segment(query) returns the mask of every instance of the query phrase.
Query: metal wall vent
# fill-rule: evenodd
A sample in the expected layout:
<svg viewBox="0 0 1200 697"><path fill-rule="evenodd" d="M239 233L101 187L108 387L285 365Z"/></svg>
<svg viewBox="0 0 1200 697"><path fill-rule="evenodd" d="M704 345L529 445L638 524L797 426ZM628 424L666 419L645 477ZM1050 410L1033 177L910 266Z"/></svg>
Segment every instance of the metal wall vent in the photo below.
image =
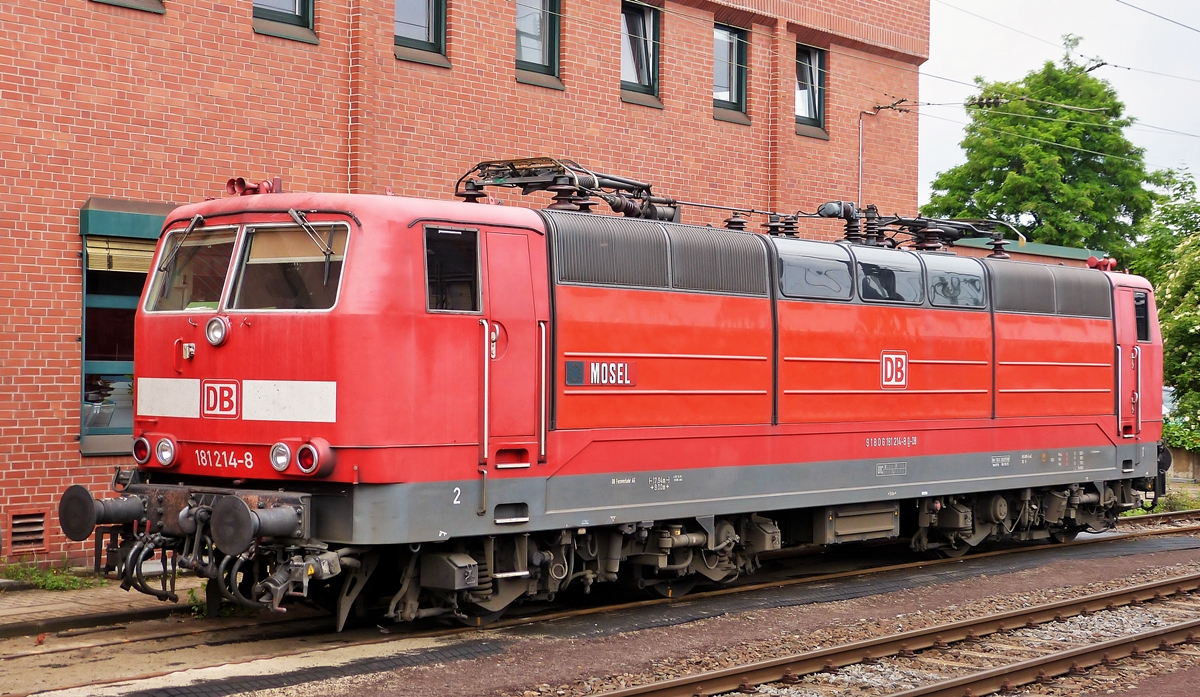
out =
<svg viewBox="0 0 1200 697"><path fill-rule="evenodd" d="M29 512L27 513L12 513L10 520L10 553L16 553L38 551L44 551L46 547L45 523L46 519L46 512Z"/></svg>

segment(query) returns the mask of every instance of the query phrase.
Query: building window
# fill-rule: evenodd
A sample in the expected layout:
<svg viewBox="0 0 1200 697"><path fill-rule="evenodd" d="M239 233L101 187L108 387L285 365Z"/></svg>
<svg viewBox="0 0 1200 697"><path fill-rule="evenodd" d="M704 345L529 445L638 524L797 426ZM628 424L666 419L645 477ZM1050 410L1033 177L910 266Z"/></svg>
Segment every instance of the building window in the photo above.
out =
<svg viewBox="0 0 1200 697"><path fill-rule="evenodd" d="M411 48L443 54L445 50L445 0L396 0L394 26L394 44Z"/></svg>
<svg viewBox="0 0 1200 697"><path fill-rule="evenodd" d="M558 75L559 5L558 0L516 0L516 68L552 75Z"/></svg>
<svg viewBox="0 0 1200 697"><path fill-rule="evenodd" d="M744 112L746 108L747 43L746 31L717 24L714 28L714 70L713 93L714 106Z"/></svg>
<svg viewBox="0 0 1200 697"><path fill-rule="evenodd" d="M313 0L253 0L253 16L256 18L309 28L313 27Z"/></svg>
<svg viewBox="0 0 1200 697"><path fill-rule="evenodd" d="M621 48L621 88L648 94L658 94L658 60L659 10L639 4L626 2L622 3Z"/></svg>
<svg viewBox="0 0 1200 697"><path fill-rule="evenodd" d="M81 396L81 452L86 455L128 454L132 440L133 420L132 398L134 347L134 316L149 270L163 220L173 205L93 198L87 201L80 212L80 230L84 240L82 349L83 369Z"/></svg>
<svg viewBox="0 0 1200 697"><path fill-rule="evenodd" d="M795 121L799 124L823 127L824 119L825 52L819 49L797 44L796 65L795 111Z"/></svg>

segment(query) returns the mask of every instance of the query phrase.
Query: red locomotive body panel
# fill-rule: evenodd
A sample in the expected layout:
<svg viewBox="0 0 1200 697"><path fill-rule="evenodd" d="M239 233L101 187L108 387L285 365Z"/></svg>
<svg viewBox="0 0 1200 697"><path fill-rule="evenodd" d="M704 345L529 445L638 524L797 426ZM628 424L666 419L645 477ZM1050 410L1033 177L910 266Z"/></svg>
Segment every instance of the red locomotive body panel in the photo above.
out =
<svg viewBox="0 0 1200 697"><path fill-rule="evenodd" d="M995 313L996 348L996 417L1100 415L1113 414L1113 328L1111 320Z"/></svg>
<svg viewBox="0 0 1200 697"><path fill-rule="evenodd" d="M887 420L988 418L992 415L991 338L990 316L984 311L931 310L926 308L787 301L779 302L780 330L780 423L859 422ZM886 366L887 357L896 357L892 366Z"/></svg>
<svg viewBox="0 0 1200 697"><path fill-rule="evenodd" d="M556 303L559 375L566 375L568 361L581 363L585 374L581 385L562 384L558 394L556 427L563 429L665 426L764 424L771 423L772 335L770 299L564 285L557 288ZM591 383L591 367L606 363L629 367L632 377L613 384Z"/></svg>

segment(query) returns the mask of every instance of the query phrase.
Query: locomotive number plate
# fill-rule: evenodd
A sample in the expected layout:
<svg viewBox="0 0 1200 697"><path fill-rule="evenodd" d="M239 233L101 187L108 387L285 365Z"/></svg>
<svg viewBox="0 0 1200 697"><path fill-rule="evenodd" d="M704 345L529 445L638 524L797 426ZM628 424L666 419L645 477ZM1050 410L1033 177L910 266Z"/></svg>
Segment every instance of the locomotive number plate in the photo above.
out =
<svg viewBox="0 0 1200 697"><path fill-rule="evenodd" d="M253 469L255 460L252 452L248 451L239 452L231 450L213 449L205 449L197 448L195 452L195 461L200 467L222 469Z"/></svg>

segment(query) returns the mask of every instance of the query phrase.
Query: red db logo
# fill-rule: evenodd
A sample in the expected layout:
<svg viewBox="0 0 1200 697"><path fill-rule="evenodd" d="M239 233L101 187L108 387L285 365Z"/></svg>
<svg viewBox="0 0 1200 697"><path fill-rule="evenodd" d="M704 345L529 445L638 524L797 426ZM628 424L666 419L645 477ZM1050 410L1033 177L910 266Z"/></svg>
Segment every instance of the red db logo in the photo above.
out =
<svg viewBox="0 0 1200 697"><path fill-rule="evenodd" d="M903 389L907 387L907 366L908 362L907 353L903 351L882 351L881 356L881 384L882 388Z"/></svg>
<svg viewBox="0 0 1200 697"><path fill-rule="evenodd" d="M204 417L213 418L235 419L239 417L239 385L237 381L217 380L204 380L202 384L202 413Z"/></svg>

